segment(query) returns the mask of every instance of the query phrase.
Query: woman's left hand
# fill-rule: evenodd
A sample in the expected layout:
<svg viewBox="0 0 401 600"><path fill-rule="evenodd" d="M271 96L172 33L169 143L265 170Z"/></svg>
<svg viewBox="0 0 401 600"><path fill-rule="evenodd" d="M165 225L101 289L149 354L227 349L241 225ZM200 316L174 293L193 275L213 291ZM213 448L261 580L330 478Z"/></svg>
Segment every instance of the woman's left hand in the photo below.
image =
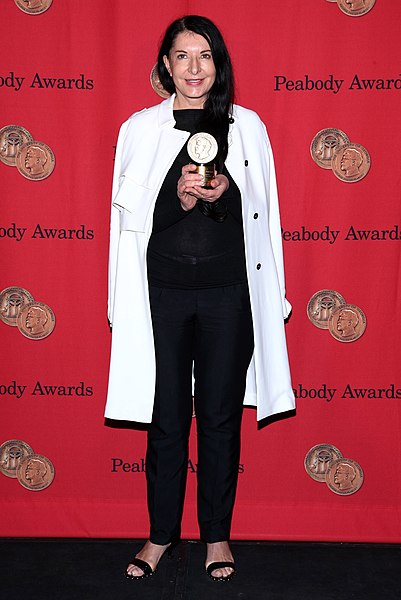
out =
<svg viewBox="0 0 401 600"><path fill-rule="evenodd" d="M218 174L211 180L210 185L212 189L206 189L200 186L193 185L196 192L196 196L201 199L208 202L214 202L220 198L224 192L228 189L229 185L229 180L224 174Z"/></svg>

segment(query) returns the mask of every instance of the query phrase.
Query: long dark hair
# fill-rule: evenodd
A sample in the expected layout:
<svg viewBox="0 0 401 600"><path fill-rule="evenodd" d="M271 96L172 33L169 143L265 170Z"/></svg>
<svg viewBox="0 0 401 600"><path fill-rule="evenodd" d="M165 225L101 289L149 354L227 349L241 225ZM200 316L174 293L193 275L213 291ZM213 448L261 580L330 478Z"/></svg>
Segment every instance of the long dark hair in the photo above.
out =
<svg viewBox="0 0 401 600"><path fill-rule="evenodd" d="M159 49L157 67L161 84L171 94L176 91L174 83L164 63L163 57L168 56L178 34L186 31L190 31L200 35L206 39L210 46L216 71L216 77L203 108L197 127L197 131L204 131L213 135L217 139L219 151L215 160L217 172L222 172L224 164L228 151L228 136L229 126L232 121L232 108L234 101L234 78L231 60L224 40L219 30L211 20L205 17L194 15L187 15L171 23L167 29ZM205 214L218 221L224 220L227 211L225 205L219 200L213 203L198 200L198 207Z"/></svg>

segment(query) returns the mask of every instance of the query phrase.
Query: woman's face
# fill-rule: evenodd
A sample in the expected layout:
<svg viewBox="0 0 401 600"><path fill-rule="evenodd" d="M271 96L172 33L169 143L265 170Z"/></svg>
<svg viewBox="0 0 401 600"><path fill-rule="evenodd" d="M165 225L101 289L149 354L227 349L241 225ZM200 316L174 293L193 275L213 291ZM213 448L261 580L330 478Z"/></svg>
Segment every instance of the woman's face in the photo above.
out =
<svg viewBox="0 0 401 600"><path fill-rule="evenodd" d="M173 80L176 90L176 98L174 104L174 109L191 108L202 108L214 83L216 75L215 67L209 43L203 36L189 31L185 31L178 34L168 56L163 57L164 62Z"/></svg>

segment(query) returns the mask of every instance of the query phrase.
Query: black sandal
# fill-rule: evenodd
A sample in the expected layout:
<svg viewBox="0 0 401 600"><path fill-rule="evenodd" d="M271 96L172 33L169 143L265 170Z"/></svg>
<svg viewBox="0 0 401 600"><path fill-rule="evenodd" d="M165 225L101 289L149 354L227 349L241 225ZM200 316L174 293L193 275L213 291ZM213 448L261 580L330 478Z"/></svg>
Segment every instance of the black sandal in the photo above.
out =
<svg viewBox="0 0 401 600"><path fill-rule="evenodd" d="M127 579L133 580L137 580L149 577L153 575L156 571L157 567L153 570L151 566L145 561L135 556L129 564L129 565L133 565L139 568L143 571L143 575L134 575L125 571L125 575ZM162 555L159 561L166 555L170 558L172 557L173 551L180 541L179 539L175 540L170 544Z"/></svg>
<svg viewBox="0 0 401 600"><path fill-rule="evenodd" d="M236 571L234 563L229 561L224 561L222 562L213 562L206 568L206 572L209 577L214 581L229 581L234 575ZM212 575L212 572L216 570L224 567L228 567L233 569L232 573L226 576L222 576L218 577Z"/></svg>
<svg viewBox="0 0 401 600"><path fill-rule="evenodd" d="M134 557L130 563L130 565L133 565L139 568L143 571L143 575L134 575L131 573L125 572L125 576L129 579L133 580L137 580L149 577L155 573L156 569L154 571L151 567L147 562L141 559Z"/></svg>

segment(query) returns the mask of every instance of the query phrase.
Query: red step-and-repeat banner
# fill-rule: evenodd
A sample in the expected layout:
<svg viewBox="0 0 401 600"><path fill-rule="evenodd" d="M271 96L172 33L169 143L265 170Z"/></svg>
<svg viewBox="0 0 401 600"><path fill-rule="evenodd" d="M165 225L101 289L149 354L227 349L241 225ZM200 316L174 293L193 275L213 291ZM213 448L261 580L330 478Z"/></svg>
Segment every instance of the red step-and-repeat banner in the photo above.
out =
<svg viewBox="0 0 401 600"><path fill-rule="evenodd" d="M281 207L288 296L294 311L286 326L294 391L297 398L297 413L258 428L254 409L245 410L238 493L233 525L233 538L250 539L399 542L401 538L400 499L400 424L401 385L400 292L401 188L398 143L401 133L401 48L399 40L401 4L398 0L228 1L160 1L0 0L3 37L0 64L0 167L2 210L0 216L1 278L0 474L1 536L146 537L148 532L145 493L145 462L146 432L127 423L105 423L103 415L107 385L110 336L106 315L106 284L111 176L118 127L132 112L160 102L149 81L161 35L170 21L186 13L205 14L221 28L232 56L237 83L237 102L258 112L267 125L274 150ZM183 528L184 537L196 537L196 433L193 427Z"/></svg>

